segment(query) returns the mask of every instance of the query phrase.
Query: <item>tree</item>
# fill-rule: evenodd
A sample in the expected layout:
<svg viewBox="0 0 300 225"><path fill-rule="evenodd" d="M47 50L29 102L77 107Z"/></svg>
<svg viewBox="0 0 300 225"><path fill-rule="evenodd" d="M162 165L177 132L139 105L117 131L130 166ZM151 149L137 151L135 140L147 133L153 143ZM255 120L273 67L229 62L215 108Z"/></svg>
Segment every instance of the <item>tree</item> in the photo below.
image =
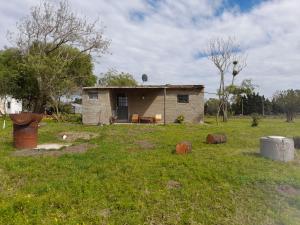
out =
<svg viewBox="0 0 300 225"><path fill-rule="evenodd" d="M251 93L247 93L246 95L242 96L241 101L239 102L235 105L232 107L235 109L235 113L237 114L241 114L241 110L243 110L243 114L246 115L250 115L255 113L258 114L263 114L263 106L265 99L264 101L264 96L259 95L259 93L255 93L253 92Z"/></svg>
<svg viewBox="0 0 300 225"><path fill-rule="evenodd" d="M4 115L3 130L6 126L6 107L7 99L8 95L12 95L13 91L14 90L19 86L16 82L16 78L18 74L18 63L21 59L20 53L18 50L14 49L5 49L7 50L0 51L0 102L3 103L3 111L2 113L0 109L0 115Z"/></svg>
<svg viewBox="0 0 300 225"><path fill-rule="evenodd" d="M83 85L81 78L74 79L74 74L76 62L81 62L88 59L92 53L96 56L100 56L106 52L110 42L103 37L103 29L98 27L99 21L90 22L85 18L79 16L72 12L70 7L67 1L62 1L57 5L51 3L43 0L38 6L32 8L30 15L24 18L17 26L17 34L10 33L10 38L16 45L23 57L22 68L26 71L26 75L31 74L37 83L38 89L37 101L35 105L34 111L39 112L43 111L46 103L52 103L56 102L57 98L68 91L72 90L71 86L75 84L78 88Z"/></svg>
<svg viewBox="0 0 300 225"><path fill-rule="evenodd" d="M138 84L131 74L122 72L120 74L118 71L111 69L109 71L102 75L98 82L100 86L137 86Z"/></svg>
<svg viewBox="0 0 300 225"><path fill-rule="evenodd" d="M215 115L213 116L217 115L219 106L220 104L219 99L213 98L211 98L205 102L205 106L204 107L206 116L207 115Z"/></svg>
<svg viewBox="0 0 300 225"><path fill-rule="evenodd" d="M234 85L234 81L235 77L239 74L246 65L246 61L245 57L241 54L240 47L233 38L229 37L228 39L218 38L210 40L209 46L207 52L208 57L218 69L220 77L220 81L219 86L218 93L220 104L219 109L217 115L217 122L219 117L220 111L222 111L223 119L225 123L228 119L227 113L228 109L228 99L229 95L226 89L225 79L225 75L228 71L228 70L231 65L233 66L232 79L231 85Z"/></svg>
<svg viewBox="0 0 300 225"><path fill-rule="evenodd" d="M56 73L56 66L60 66L60 61L54 52L43 60L33 55L21 56L18 51L14 49L7 49L0 54L0 74L5 74L5 76L0 76L0 84L6 87L1 88L1 92L5 95L9 94L18 99L22 99L24 107L25 108L30 111L34 111L35 106L39 99L40 93L36 74L35 67L28 63L30 59L23 59L26 57L31 57L31 63L38 62L40 66L43 66L43 71L44 81L46 81L48 85L48 89L44 96L45 102L43 105L47 105L56 109L55 111L59 119L59 110L60 100L62 96L70 95L79 89L83 86L89 86L95 84L97 78L92 74L93 66L91 56L85 53L81 54L71 63L58 73ZM64 53L71 57L78 54L79 50L68 46L64 46Z"/></svg>
<svg viewBox="0 0 300 225"><path fill-rule="evenodd" d="M286 116L287 122L293 122L295 116L297 112L300 112L300 90L296 90L290 89L289 90L281 91L276 92L273 98L275 103L281 108L281 110L285 112Z"/></svg>
<svg viewBox="0 0 300 225"><path fill-rule="evenodd" d="M231 100L231 104L240 104L241 100L242 102L242 97L248 95L252 94L257 86L258 85L253 84L251 79L246 79L242 81L240 85L230 85L226 87L225 91L227 96L231 95L230 102Z"/></svg>
<svg viewBox="0 0 300 225"><path fill-rule="evenodd" d="M87 86L92 85L96 82L96 77L92 74L93 66L91 56L85 53L79 54L79 50L77 48L73 48L69 46L62 46L59 54L55 51L48 55L48 57L42 58L33 54L29 55L30 59L26 59L23 65L24 69L30 73L30 74L34 74L34 78L38 78L39 72L43 71L43 82L45 82L44 87L47 88L47 91L43 93L43 98L44 102L42 103L43 107L46 104L51 107L55 108L56 118L59 119L60 117L59 109L60 101L61 97L70 95L76 92L83 86ZM74 58L69 64L65 64L64 60L69 57ZM38 68L33 64L38 62L39 66ZM38 85L38 79L36 79L37 83ZM36 86L39 88L39 85ZM76 58L73 56L77 56Z"/></svg>

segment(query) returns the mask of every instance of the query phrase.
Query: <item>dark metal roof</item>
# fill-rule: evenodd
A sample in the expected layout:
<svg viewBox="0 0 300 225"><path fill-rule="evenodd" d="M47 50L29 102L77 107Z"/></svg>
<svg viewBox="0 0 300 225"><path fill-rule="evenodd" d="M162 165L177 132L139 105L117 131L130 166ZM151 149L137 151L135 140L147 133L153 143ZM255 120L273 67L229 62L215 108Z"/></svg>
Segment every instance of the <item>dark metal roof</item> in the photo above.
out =
<svg viewBox="0 0 300 225"><path fill-rule="evenodd" d="M203 89L204 87L204 85L172 85L166 84L168 85L148 85L130 86L101 86L87 87L83 87L83 90L98 89L165 89L163 88L170 89Z"/></svg>

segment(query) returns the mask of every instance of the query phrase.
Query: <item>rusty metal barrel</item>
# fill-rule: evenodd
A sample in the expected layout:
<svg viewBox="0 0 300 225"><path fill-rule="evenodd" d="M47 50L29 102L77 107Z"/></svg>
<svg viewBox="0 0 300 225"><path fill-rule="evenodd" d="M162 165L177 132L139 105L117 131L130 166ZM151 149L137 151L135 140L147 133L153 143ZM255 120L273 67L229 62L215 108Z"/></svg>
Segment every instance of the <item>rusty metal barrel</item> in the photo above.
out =
<svg viewBox="0 0 300 225"><path fill-rule="evenodd" d="M35 148L37 147L38 133L38 123L42 120L43 116L42 114L30 113L23 113L25 112L18 114L10 114L10 117L13 122L13 135L14 147L18 149L30 149Z"/></svg>

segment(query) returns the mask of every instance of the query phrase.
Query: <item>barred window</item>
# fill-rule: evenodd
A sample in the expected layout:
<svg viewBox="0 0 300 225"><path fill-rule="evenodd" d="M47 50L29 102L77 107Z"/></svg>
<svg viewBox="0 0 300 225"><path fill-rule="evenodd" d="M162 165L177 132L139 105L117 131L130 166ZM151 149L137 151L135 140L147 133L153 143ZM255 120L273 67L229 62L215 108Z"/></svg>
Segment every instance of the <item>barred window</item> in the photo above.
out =
<svg viewBox="0 0 300 225"><path fill-rule="evenodd" d="M177 102L180 103L189 103L189 95L177 95Z"/></svg>

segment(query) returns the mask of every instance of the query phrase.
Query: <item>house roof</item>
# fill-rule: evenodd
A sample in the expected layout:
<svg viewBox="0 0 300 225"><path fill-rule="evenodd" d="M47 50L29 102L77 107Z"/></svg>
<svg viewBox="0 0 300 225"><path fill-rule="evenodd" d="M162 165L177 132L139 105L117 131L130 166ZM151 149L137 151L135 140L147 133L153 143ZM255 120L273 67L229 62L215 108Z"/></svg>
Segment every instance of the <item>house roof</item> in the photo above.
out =
<svg viewBox="0 0 300 225"><path fill-rule="evenodd" d="M203 89L204 87L204 85L172 85L166 84L168 85L147 85L129 86L101 86L87 87L83 87L83 90L98 89L165 89L163 88L170 89Z"/></svg>

